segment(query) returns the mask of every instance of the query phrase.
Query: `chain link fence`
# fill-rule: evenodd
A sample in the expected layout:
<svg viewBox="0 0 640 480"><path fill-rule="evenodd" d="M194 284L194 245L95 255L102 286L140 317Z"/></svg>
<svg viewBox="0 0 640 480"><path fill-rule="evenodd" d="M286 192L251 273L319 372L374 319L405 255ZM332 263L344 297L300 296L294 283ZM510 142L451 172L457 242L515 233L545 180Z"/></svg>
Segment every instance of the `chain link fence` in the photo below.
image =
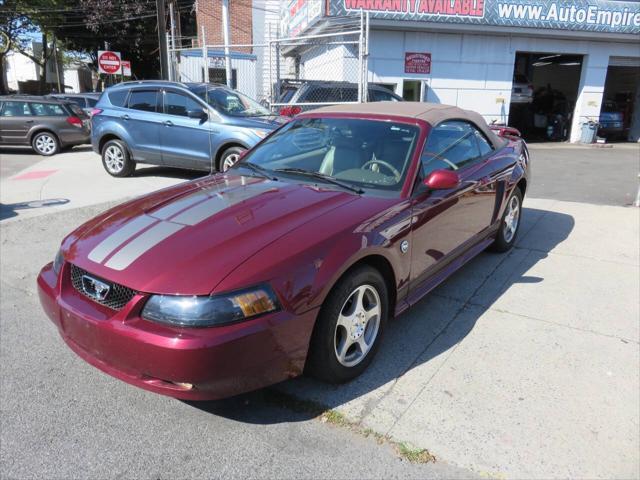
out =
<svg viewBox="0 0 640 480"><path fill-rule="evenodd" d="M200 82L226 84L263 104L279 114L291 115L324 105L365 102L368 98L367 78L368 16L362 15L358 18L352 18L324 26L320 32L287 38L277 38L277 34L269 29L266 42L262 44L207 45L204 30L200 38L168 39L168 51L171 80L183 82Z"/></svg>

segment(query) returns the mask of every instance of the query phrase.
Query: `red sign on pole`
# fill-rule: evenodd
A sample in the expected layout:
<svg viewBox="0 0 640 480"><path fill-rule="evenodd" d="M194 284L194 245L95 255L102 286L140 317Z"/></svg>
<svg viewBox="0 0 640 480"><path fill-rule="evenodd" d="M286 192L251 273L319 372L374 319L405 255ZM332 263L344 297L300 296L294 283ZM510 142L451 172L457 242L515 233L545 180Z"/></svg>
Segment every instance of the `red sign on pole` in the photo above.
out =
<svg viewBox="0 0 640 480"><path fill-rule="evenodd" d="M405 73L418 74L429 74L431 65L431 53L405 52L405 67L404 69Z"/></svg>
<svg viewBox="0 0 640 480"><path fill-rule="evenodd" d="M115 74L120 73L121 69L121 59L120 52L106 51L98 51L98 67L100 73L111 74Z"/></svg>

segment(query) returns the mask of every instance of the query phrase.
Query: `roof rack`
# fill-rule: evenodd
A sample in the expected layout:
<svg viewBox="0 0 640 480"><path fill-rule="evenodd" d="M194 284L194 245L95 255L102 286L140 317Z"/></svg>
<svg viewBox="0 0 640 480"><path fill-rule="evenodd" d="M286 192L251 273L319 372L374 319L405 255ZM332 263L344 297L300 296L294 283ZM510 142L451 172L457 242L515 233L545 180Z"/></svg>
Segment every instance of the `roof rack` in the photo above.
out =
<svg viewBox="0 0 640 480"><path fill-rule="evenodd" d="M137 84L156 83L169 84L174 85L178 85L186 87L186 85L182 82L173 81L165 80L156 80L150 79L152 80L136 80L121 82L112 86L125 85Z"/></svg>

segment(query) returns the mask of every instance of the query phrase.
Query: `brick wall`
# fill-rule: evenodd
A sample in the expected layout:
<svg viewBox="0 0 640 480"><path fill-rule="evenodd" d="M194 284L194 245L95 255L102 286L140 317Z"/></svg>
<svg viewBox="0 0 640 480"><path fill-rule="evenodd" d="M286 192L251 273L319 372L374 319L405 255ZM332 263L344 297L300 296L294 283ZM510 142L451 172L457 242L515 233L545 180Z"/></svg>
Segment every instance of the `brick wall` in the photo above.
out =
<svg viewBox="0 0 640 480"><path fill-rule="evenodd" d="M197 0L197 9L196 14L198 29L198 41L201 46L202 25L205 27L206 43L209 45L219 45L224 44L222 26L222 0ZM253 39L252 30L252 0L229 0L230 44L251 44ZM232 50L237 52L252 53L250 48L233 48Z"/></svg>

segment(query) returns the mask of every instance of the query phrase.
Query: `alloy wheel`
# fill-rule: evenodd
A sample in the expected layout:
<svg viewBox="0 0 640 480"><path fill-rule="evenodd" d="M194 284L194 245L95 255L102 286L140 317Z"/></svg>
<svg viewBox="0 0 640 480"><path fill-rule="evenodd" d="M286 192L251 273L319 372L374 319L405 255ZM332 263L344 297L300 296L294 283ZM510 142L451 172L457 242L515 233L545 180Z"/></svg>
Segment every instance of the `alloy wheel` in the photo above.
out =
<svg viewBox="0 0 640 480"><path fill-rule="evenodd" d="M340 311L334 334L334 349L336 357L340 364L347 367L352 367L360 363L367 355L375 343L379 330L381 315L381 304L380 297L376 289L370 285L360 285L348 297Z"/></svg>
<svg viewBox="0 0 640 480"><path fill-rule="evenodd" d="M124 168L125 162L124 154L120 148L114 145L110 145L105 151L105 164L109 172L117 174L121 172Z"/></svg>
<svg viewBox="0 0 640 480"><path fill-rule="evenodd" d="M507 212L504 219L503 232L505 241L509 243L514 237L518 227L520 212L520 203L518 197L514 195L509 201L507 208Z"/></svg>
<svg viewBox="0 0 640 480"><path fill-rule="evenodd" d="M222 171L225 172L235 164L239 159L239 154L233 153L228 155L227 155L223 161L222 166Z"/></svg>
<svg viewBox="0 0 640 480"><path fill-rule="evenodd" d="M55 151L56 147L56 140L50 135L46 134L42 134L37 138L35 142L35 146L38 152L46 155L50 155Z"/></svg>

